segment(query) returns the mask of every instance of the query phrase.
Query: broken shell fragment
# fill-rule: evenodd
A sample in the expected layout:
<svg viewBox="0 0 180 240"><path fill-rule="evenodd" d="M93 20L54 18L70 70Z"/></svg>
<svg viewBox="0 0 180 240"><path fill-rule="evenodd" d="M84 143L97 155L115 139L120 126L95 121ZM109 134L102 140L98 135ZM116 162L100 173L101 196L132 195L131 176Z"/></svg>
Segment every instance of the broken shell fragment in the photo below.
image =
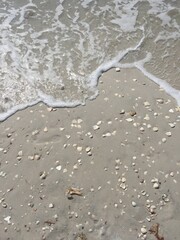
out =
<svg viewBox="0 0 180 240"><path fill-rule="evenodd" d="M133 111L133 110L129 112L130 117L131 116L135 116L136 115L136 111Z"/></svg>
<svg viewBox="0 0 180 240"><path fill-rule="evenodd" d="M67 195L72 195L70 196L75 195L82 196L82 193L80 189L71 187L67 189L66 194Z"/></svg>

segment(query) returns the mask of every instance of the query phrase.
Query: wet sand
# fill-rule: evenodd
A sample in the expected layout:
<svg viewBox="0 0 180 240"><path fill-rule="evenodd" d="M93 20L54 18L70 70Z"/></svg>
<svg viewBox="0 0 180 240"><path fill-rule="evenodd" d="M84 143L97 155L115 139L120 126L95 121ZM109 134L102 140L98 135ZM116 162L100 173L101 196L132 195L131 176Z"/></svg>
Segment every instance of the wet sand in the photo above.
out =
<svg viewBox="0 0 180 240"><path fill-rule="evenodd" d="M180 190L179 186L180 180L180 111L175 101L155 84L148 80L137 70L132 69L117 71L113 69L103 75L100 79L99 88L100 94L96 100L88 102L85 106L69 109L54 109L41 104L16 113L4 122L0 123L0 224L1 240L8 239L12 240L43 239L54 240L61 239L80 240L84 239L93 240L99 239L108 240L120 239L125 240L137 239L160 240L172 240L179 239L180 233Z"/></svg>

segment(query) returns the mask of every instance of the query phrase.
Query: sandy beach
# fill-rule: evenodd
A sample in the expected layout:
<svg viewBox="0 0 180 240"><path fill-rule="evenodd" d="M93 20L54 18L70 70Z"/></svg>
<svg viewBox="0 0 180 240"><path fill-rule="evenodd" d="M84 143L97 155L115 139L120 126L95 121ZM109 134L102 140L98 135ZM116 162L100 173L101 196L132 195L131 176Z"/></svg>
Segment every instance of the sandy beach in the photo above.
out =
<svg viewBox="0 0 180 240"><path fill-rule="evenodd" d="M133 240L137 239L158 240L179 240L180 232L180 127L180 111L175 100L168 95L154 83L144 77L138 70L133 69L123 70L113 69L102 75L99 84L99 96L95 100L87 102L86 106L81 106L74 108L62 108L56 109L40 104L18 112L0 124L0 226L1 240L86 240Z"/></svg>

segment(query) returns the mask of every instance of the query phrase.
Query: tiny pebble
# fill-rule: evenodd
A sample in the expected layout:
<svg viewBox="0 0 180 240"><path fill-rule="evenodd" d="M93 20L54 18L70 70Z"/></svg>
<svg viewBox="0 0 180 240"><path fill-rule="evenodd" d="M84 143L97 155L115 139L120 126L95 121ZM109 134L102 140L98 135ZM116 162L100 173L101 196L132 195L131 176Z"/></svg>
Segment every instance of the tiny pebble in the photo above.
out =
<svg viewBox="0 0 180 240"><path fill-rule="evenodd" d="M141 233L144 234L148 233L147 232L147 229L144 227L141 228Z"/></svg>
<svg viewBox="0 0 180 240"><path fill-rule="evenodd" d="M145 130L142 126L140 129L141 133L142 132Z"/></svg>
<svg viewBox="0 0 180 240"><path fill-rule="evenodd" d="M132 201L132 206L135 207L137 206L136 202Z"/></svg>
<svg viewBox="0 0 180 240"><path fill-rule="evenodd" d="M148 120L146 121L150 120L150 118L147 114L144 118L144 120Z"/></svg>
<svg viewBox="0 0 180 240"><path fill-rule="evenodd" d="M11 220L10 222L11 218L11 216L8 216L3 219L9 224L11 224Z"/></svg>
<svg viewBox="0 0 180 240"><path fill-rule="evenodd" d="M49 206L49 208L54 208L54 204L50 203Z"/></svg>
<svg viewBox="0 0 180 240"><path fill-rule="evenodd" d="M41 155L37 154L34 155L34 160L39 160L41 157Z"/></svg>
<svg viewBox="0 0 180 240"><path fill-rule="evenodd" d="M124 114L125 112L125 110L123 108L120 112L120 114Z"/></svg>
<svg viewBox="0 0 180 240"><path fill-rule="evenodd" d="M91 151L91 148L89 147L87 147L86 150L87 153Z"/></svg>
<svg viewBox="0 0 180 240"><path fill-rule="evenodd" d="M132 122L134 120L131 118L127 118L126 121L128 122Z"/></svg>
<svg viewBox="0 0 180 240"><path fill-rule="evenodd" d="M62 166L60 165L55 168L59 171L62 169Z"/></svg>
<svg viewBox="0 0 180 240"><path fill-rule="evenodd" d="M156 132L158 131L158 127L153 127L153 131Z"/></svg>
<svg viewBox="0 0 180 240"><path fill-rule="evenodd" d="M176 127L175 126L175 124L171 123L169 123L169 126L172 128Z"/></svg>
<svg viewBox="0 0 180 240"><path fill-rule="evenodd" d="M120 68L117 67L115 70L117 71L115 72L120 72L121 71Z"/></svg>
<svg viewBox="0 0 180 240"><path fill-rule="evenodd" d="M129 112L130 116L135 116L136 115L136 111L133 111L133 110Z"/></svg>
<svg viewBox="0 0 180 240"><path fill-rule="evenodd" d="M82 147L78 146L77 149L77 151L80 151L78 152L82 151Z"/></svg>
<svg viewBox="0 0 180 240"><path fill-rule="evenodd" d="M153 185L154 190L155 189L159 189L159 185L160 187L159 183L155 182Z"/></svg>
<svg viewBox="0 0 180 240"><path fill-rule="evenodd" d="M12 136L11 132L10 134L9 132L7 135L8 138Z"/></svg>
<svg viewBox="0 0 180 240"><path fill-rule="evenodd" d="M22 156L23 153L22 150L18 152L18 156Z"/></svg>
<svg viewBox="0 0 180 240"><path fill-rule="evenodd" d="M124 177L123 176L121 180L123 184L124 183L126 182L126 178Z"/></svg>
<svg viewBox="0 0 180 240"><path fill-rule="evenodd" d="M145 103L144 101L144 106L150 106L150 103L146 101Z"/></svg>
<svg viewBox="0 0 180 240"><path fill-rule="evenodd" d="M155 101L158 103L163 104L164 102L164 100L160 98Z"/></svg>
<svg viewBox="0 0 180 240"><path fill-rule="evenodd" d="M152 214L155 213L156 206L154 205L153 204L150 208L150 211Z"/></svg>
<svg viewBox="0 0 180 240"><path fill-rule="evenodd" d="M48 174L44 171L45 172L40 172L40 178L42 179L46 179L47 175Z"/></svg>
<svg viewBox="0 0 180 240"><path fill-rule="evenodd" d="M169 138L172 134L171 132L166 132L166 134Z"/></svg>
<svg viewBox="0 0 180 240"><path fill-rule="evenodd" d="M168 140L166 138L162 138L162 142L164 143Z"/></svg>
<svg viewBox="0 0 180 240"><path fill-rule="evenodd" d="M78 165L76 163L73 167L74 170L77 170L78 169Z"/></svg>
<svg viewBox="0 0 180 240"><path fill-rule="evenodd" d="M48 132L48 128L46 126L43 131L46 132Z"/></svg>
<svg viewBox="0 0 180 240"><path fill-rule="evenodd" d="M98 130L100 127L98 125L94 125L93 128L94 130Z"/></svg>

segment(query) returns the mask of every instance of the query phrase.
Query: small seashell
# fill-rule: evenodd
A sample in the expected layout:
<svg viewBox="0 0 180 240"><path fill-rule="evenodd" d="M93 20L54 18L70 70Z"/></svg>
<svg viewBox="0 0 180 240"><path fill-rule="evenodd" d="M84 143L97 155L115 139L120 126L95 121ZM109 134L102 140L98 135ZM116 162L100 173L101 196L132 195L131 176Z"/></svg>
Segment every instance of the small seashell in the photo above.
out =
<svg viewBox="0 0 180 240"><path fill-rule="evenodd" d="M134 120L131 118L127 118L126 121L128 122L132 122Z"/></svg>
<svg viewBox="0 0 180 240"><path fill-rule="evenodd" d="M75 195L82 196L82 193L80 189L71 187L68 189L67 188L66 195L70 194L68 195Z"/></svg>
<svg viewBox="0 0 180 240"><path fill-rule="evenodd" d="M82 147L80 146L78 146L77 149L78 152L81 152L82 151Z"/></svg>
<svg viewBox="0 0 180 240"><path fill-rule="evenodd" d="M132 201L132 203L131 203L133 207L136 207L137 206L136 202Z"/></svg>
<svg viewBox="0 0 180 240"><path fill-rule="evenodd" d="M153 131L156 132L158 132L159 128L158 130L158 127L153 127Z"/></svg>
<svg viewBox="0 0 180 240"><path fill-rule="evenodd" d="M156 206L154 205L153 204L150 208L150 211L153 215L155 212Z"/></svg>
<svg viewBox="0 0 180 240"><path fill-rule="evenodd" d="M157 99L156 98L156 102L160 104L163 104L164 102L165 101L161 98Z"/></svg>
<svg viewBox="0 0 180 240"><path fill-rule="evenodd" d="M46 179L47 175L48 174L44 171L42 172L40 172L40 178L42 179Z"/></svg>
<svg viewBox="0 0 180 240"><path fill-rule="evenodd" d="M53 108L52 107L48 107L47 110L49 112L53 111Z"/></svg>
<svg viewBox="0 0 180 240"><path fill-rule="evenodd" d="M141 233L144 234L148 233L147 232L147 230L145 226L144 225L141 229Z"/></svg>
<svg viewBox="0 0 180 240"><path fill-rule="evenodd" d="M153 185L154 190L155 189L159 189L160 185L158 182L155 182Z"/></svg>
<svg viewBox="0 0 180 240"><path fill-rule="evenodd" d="M175 126L175 124L171 123L169 123L169 126L172 128L176 127Z"/></svg>
<svg viewBox="0 0 180 240"><path fill-rule="evenodd" d="M94 125L93 128L94 130L98 130L100 127L98 125Z"/></svg>
<svg viewBox="0 0 180 240"><path fill-rule="evenodd" d="M12 135L12 133L8 133L7 136L9 139Z"/></svg>
<svg viewBox="0 0 180 240"><path fill-rule="evenodd" d="M59 165L55 168L59 171L63 168L61 167L63 166Z"/></svg>
<svg viewBox="0 0 180 240"><path fill-rule="evenodd" d="M120 186L124 191L126 188L126 187L125 183L121 183Z"/></svg>
<svg viewBox="0 0 180 240"><path fill-rule="evenodd" d="M22 150L18 152L18 156L22 156L23 154Z"/></svg>
<svg viewBox="0 0 180 240"><path fill-rule="evenodd" d="M145 115L144 120L148 120L146 121L150 120L150 118L146 113L146 117Z"/></svg>
<svg viewBox="0 0 180 240"><path fill-rule="evenodd" d="M77 170L78 169L78 165L76 163L73 167L74 170Z"/></svg>
<svg viewBox="0 0 180 240"><path fill-rule="evenodd" d="M37 154L35 154L33 158L35 158L32 160L39 160L41 157L41 155Z"/></svg>
<svg viewBox="0 0 180 240"><path fill-rule="evenodd" d="M90 151L86 153L89 155L87 156L92 156L92 152Z"/></svg>
<svg viewBox="0 0 180 240"><path fill-rule="evenodd" d="M166 132L166 134L169 138L172 134L171 132Z"/></svg>
<svg viewBox="0 0 180 240"><path fill-rule="evenodd" d="M173 177L174 177L174 172L170 172L170 176Z"/></svg>
<svg viewBox="0 0 180 240"><path fill-rule="evenodd" d="M86 150L87 153L91 151L91 148L89 147L87 147Z"/></svg>
<svg viewBox="0 0 180 240"><path fill-rule="evenodd" d="M124 177L123 176L121 180L123 184L124 183L126 182L126 178Z"/></svg>
<svg viewBox="0 0 180 240"><path fill-rule="evenodd" d="M125 110L123 108L120 112L120 114L125 114Z"/></svg>
<svg viewBox="0 0 180 240"><path fill-rule="evenodd" d="M145 103L144 101L144 106L146 107L150 106L150 104L147 100Z"/></svg>
<svg viewBox="0 0 180 240"><path fill-rule="evenodd" d="M83 120L82 119L78 119L77 122L79 124L83 122Z"/></svg>
<svg viewBox="0 0 180 240"><path fill-rule="evenodd" d="M159 182L158 181L158 179L157 178L153 178L151 181L151 183Z"/></svg>
<svg viewBox="0 0 180 240"><path fill-rule="evenodd" d="M142 126L140 129L141 133L142 132L145 130Z"/></svg>
<svg viewBox="0 0 180 240"><path fill-rule="evenodd" d="M110 137L111 135L111 133L107 132L109 133L104 134L106 137Z"/></svg>
<svg viewBox="0 0 180 240"><path fill-rule="evenodd" d="M130 117L131 116L135 116L136 115L136 111L133 111L133 110L129 112Z"/></svg>
<svg viewBox="0 0 180 240"><path fill-rule="evenodd" d="M50 203L49 206L49 208L54 208L54 204L52 203Z"/></svg>
<svg viewBox="0 0 180 240"><path fill-rule="evenodd" d="M43 131L46 132L48 132L48 128L46 126Z"/></svg>

